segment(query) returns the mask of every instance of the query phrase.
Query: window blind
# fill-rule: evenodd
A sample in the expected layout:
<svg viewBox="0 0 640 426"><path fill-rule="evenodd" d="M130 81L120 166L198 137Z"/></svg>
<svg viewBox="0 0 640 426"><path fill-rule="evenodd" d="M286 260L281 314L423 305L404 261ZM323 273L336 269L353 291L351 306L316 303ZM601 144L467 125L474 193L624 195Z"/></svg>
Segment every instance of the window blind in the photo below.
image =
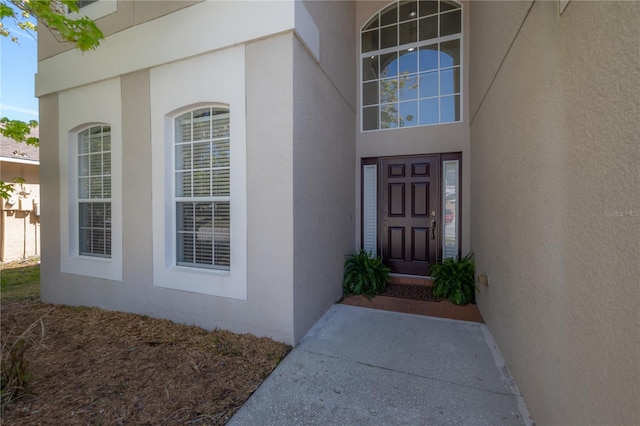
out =
<svg viewBox="0 0 640 426"><path fill-rule="evenodd" d="M377 165L363 165L363 248L374 256L377 256Z"/></svg>

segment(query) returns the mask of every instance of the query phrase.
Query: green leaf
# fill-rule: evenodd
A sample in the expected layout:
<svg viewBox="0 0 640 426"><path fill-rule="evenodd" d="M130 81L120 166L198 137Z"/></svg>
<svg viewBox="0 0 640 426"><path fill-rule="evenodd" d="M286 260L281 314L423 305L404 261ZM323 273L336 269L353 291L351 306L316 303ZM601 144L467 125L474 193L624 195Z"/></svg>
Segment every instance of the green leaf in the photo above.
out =
<svg viewBox="0 0 640 426"><path fill-rule="evenodd" d="M38 123L32 119L29 123L18 120L11 120L5 116L0 119L0 132L3 136L11 138L19 142L23 142L31 145L38 146L38 138L29 136L30 133L33 128L37 127Z"/></svg>
<svg viewBox="0 0 640 426"><path fill-rule="evenodd" d="M0 180L0 197L4 200L8 200L15 190L11 184L8 184L3 181Z"/></svg>
<svg viewBox="0 0 640 426"><path fill-rule="evenodd" d="M344 265L343 292L346 294L361 294L368 297L372 297L380 293L386 289L390 269L383 263L382 259L371 256L366 250L360 250L360 252L350 255Z"/></svg>
<svg viewBox="0 0 640 426"><path fill-rule="evenodd" d="M86 17L71 18L67 16L67 11L78 12L77 0L39 0L35 1L21 0L3 0L0 4L0 19L12 19L18 27L28 32L35 27L28 19L31 15L41 24L50 29L55 36L63 41L70 42L83 52L97 48L105 36L92 20ZM20 16L16 16L12 8L6 2L8 1L22 12ZM0 31L0 35L15 37L3 26L4 31Z"/></svg>
<svg viewBox="0 0 640 426"><path fill-rule="evenodd" d="M448 258L443 260L439 263L431 266L430 273L434 280L433 293L436 297L448 298L452 303L463 305L475 301L475 292L477 288L475 285L475 268L473 260L473 253L471 252L462 258Z"/></svg>

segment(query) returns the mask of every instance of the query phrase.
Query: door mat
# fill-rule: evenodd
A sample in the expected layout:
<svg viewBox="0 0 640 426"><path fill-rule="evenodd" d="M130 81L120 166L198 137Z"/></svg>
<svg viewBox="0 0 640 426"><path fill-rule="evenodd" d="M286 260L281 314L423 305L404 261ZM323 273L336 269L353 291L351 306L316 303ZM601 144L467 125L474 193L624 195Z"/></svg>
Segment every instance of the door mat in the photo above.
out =
<svg viewBox="0 0 640 426"><path fill-rule="evenodd" d="M390 284L384 292L379 295L383 296L394 297L433 302L439 302L443 299L434 296L432 290L432 286L397 284Z"/></svg>

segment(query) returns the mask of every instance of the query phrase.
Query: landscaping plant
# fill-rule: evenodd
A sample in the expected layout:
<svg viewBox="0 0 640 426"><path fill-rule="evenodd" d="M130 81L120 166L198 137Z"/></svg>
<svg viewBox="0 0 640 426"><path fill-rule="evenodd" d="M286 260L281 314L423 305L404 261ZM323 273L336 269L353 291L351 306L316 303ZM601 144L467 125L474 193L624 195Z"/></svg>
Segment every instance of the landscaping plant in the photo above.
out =
<svg viewBox="0 0 640 426"><path fill-rule="evenodd" d="M443 260L439 263L431 266L430 273L434 280L433 291L434 296L438 297L447 298L451 302L457 305L464 305L475 302L475 291L477 288L475 285L475 268L472 252L463 257L449 258Z"/></svg>
<svg viewBox="0 0 640 426"><path fill-rule="evenodd" d="M360 251L349 256L344 265L344 275L343 288L344 294L366 295L369 298L382 292L386 289L390 271L390 268L383 264L382 258L372 256L366 249L361 249Z"/></svg>

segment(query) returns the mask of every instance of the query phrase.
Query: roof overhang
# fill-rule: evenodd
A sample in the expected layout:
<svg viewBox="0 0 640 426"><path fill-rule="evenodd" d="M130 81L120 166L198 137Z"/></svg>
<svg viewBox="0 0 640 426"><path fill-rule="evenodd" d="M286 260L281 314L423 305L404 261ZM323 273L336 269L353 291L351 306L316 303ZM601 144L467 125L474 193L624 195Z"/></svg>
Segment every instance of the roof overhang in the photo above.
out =
<svg viewBox="0 0 640 426"><path fill-rule="evenodd" d="M0 161L3 162L16 163L34 165L39 166L39 162L40 161L15 158L7 157L0 157Z"/></svg>

